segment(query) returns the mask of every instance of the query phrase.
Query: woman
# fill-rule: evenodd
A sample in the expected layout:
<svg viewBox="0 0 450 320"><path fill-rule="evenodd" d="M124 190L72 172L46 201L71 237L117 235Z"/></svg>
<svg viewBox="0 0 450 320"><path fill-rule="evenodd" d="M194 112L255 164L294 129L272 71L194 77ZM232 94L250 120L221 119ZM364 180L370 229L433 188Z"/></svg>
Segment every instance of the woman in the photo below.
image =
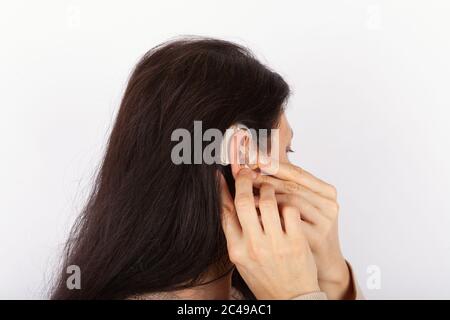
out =
<svg viewBox="0 0 450 320"><path fill-rule="evenodd" d="M200 38L180 40L166 43L150 50L137 65L129 81L92 194L69 239L61 275L52 294L52 299L245 299L345 299L359 296L351 272L340 251L337 233L337 209L335 189L306 172L290 164L287 157L292 133L284 113L284 106L289 95L289 87L281 77L256 60L245 48L226 41ZM203 130L214 128L221 132L238 123L254 129L279 129L279 150L271 150L271 154L281 150L279 160L271 159L271 163L277 163L279 170L273 175L264 175L264 165L259 162L254 171L235 163L229 165L198 163L193 160L190 164L175 164L171 156L177 142L172 139L174 130L184 129L195 136L194 121L201 121ZM81 271L81 289L69 290L66 284L67 266L78 265ZM237 152L238 145L233 143L229 145ZM202 151L209 141L202 141Z"/></svg>

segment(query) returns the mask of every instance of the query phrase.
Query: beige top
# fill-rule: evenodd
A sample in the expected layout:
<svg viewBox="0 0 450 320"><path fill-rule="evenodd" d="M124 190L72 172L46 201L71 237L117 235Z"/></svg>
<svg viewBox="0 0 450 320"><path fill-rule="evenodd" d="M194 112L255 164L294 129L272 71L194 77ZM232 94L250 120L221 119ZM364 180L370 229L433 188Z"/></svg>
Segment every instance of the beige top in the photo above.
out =
<svg viewBox="0 0 450 320"><path fill-rule="evenodd" d="M170 292L159 292L155 293L151 293L142 295L137 295L129 297L128 300L178 300L182 299L175 294ZM352 296L354 300L364 300L364 297L360 288L357 282L351 265L348 263L350 274L352 284L353 292ZM328 300L326 293L321 291L316 292L308 293L291 299L292 300ZM245 300L245 299L241 292L232 286L229 300Z"/></svg>
<svg viewBox="0 0 450 320"><path fill-rule="evenodd" d="M355 300L363 300L365 299L361 290L356 280L356 278L353 270L350 264L347 261L347 264L349 268L351 280L351 285L353 289L352 299ZM290 300L328 300L327 296L325 292L312 292L314 293L304 294L299 296L292 299Z"/></svg>

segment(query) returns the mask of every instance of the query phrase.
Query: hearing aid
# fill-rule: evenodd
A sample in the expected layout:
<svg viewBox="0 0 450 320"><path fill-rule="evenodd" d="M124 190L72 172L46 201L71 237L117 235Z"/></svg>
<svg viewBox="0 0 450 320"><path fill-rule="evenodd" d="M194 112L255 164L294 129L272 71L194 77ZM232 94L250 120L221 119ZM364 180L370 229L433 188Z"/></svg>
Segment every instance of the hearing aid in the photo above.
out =
<svg viewBox="0 0 450 320"><path fill-rule="evenodd" d="M220 157L220 161L222 165L232 164L233 160L237 160L238 164L246 168L254 169L257 164L257 153L256 140L254 135L252 131L246 126L242 124L237 123L226 130L221 144ZM230 147L233 137L237 137L236 136L241 138L237 149L237 153L236 157L232 157ZM245 144L241 143L244 141L248 143Z"/></svg>

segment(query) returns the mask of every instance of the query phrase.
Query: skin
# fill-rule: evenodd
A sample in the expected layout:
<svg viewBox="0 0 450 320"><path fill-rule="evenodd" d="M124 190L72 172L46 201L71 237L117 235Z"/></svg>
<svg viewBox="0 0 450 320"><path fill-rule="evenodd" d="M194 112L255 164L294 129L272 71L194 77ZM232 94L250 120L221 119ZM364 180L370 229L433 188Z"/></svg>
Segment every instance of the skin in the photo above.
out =
<svg viewBox="0 0 450 320"><path fill-rule="evenodd" d="M286 231L294 221L284 219L284 211L288 209L293 217L293 207L297 210L301 228L299 229L300 236L307 240L308 248L305 248L303 243L299 242L298 246L304 250L312 252L317 272L318 287L327 294L329 299L353 299L354 289L351 285L350 271L340 249L338 233L338 217L339 209L336 188L321 180L305 170L290 163L288 153L292 151L291 146L293 132L284 113L279 120L279 150L278 159L273 158L263 159L258 164L258 168L261 172L270 174L258 174L252 180L252 186L259 190L260 196L254 196L254 202L246 204L247 209L237 207L240 201L238 192L235 201L235 209L242 231L246 229L248 215L255 216L253 206L259 208L260 216L258 224L254 218L252 223L261 225L268 234L283 226ZM241 166L232 164L232 170L235 176L237 189L240 180ZM279 284L285 275L281 276L284 270L279 270L280 274L275 279ZM265 247L269 245L263 241L255 244L255 247ZM293 270L292 280L287 282L292 285L298 275ZM266 229L265 220L267 215L273 217ZM289 246L276 248L281 251L290 251ZM301 291L305 292L314 287L305 286ZM269 202L267 194L275 193ZM246 210L251 212L247 214L238 212ZM256 268L246 267L254 273ZM223 191L226 197L227 190L225 185ZM234 250L232 243L228 249ZM274 163L277 170L272 170ZM286 297L282 293L279 298ZM306 275L313 277L314 273ZM229 259L233 262L232 254ZM249 279L248 286L252 287ZM307 274L303 268L302 273ZM240 216L245 217L241 221Z"/></svg>
<svg viewBox="0 0 450 320"><path fill-rule="evenodd" d="M341 252L338 235L338 215L339 209L336 190L333 186L317 178L305 170L290 163L288 155L291 151L292 131L284 113L279 120L279 159L259 159L258 166L247 169L238 164L232 164L232 171L235 178L236 195L233 201L223 177L221 175L223 229L226 237L230 263L234 264L249 287L258 299L288 299L311 292L324 291L330 299L353 299L354 295L349 269ZM229 299L231 290L231 273L226 276L207 284L170 293L170 298L189 299ZM200 282L207 282L220 276L223 272L223 268L210 267ZM278 169L275 173L269 169L276 162ZM237 153L237 143L231 145L232 152ZM272 175L263 174L270 171Z"/></svg>
<svg viewBox="0 0 450 320"><path fill-rule="evenodd" d="M263 183L260 187L259 216L255 204L253 192L253 184L256 174L249 169L244 169L239 171L235 179L236 185L236 195L234 201L227 190L227 186L223 176L221 179L222 191L223 213L223 227L226 237L230 261L235 264L242 277L254 294L257 299L290 299L303 294L320 291L317 276L317 268L307 240L301 227L301 222L298 209L292 206L285 206L279 211L275 195L275 188L270 184ZM284 222L284 228L281 222L281 218Z"/></svg>
<svg viewBox="0 0 450 320"><path fill-rule="evenodd" d="M329 299L349 299L353 298L354 289L351 284L352 283L348 266L341 252L338 234L338 222L339 206L337 202L337 193L335 187L321 180L305 170L290 163L286 151L291 150L292 131L286 118L283 113L280 122L280 153L277 172L273 175L265 175L259 174L252 185L259 189L262 185L269 184L275 188L277 202L280 207L293 206L299 210L302 223L302 229L313 253L317 268L319 286L327 295ZM271 166L259 163L259 168L263 172L266 167ZM256 205L261 200L256 197ZM270 158L272 163L277 161Z"/></svg>

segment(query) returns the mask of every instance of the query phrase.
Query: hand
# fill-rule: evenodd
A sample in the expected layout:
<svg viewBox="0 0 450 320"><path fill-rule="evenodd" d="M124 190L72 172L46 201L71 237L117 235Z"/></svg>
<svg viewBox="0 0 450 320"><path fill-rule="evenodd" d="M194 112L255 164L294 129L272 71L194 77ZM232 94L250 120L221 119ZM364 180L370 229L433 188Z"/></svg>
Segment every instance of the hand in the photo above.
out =
<svg viewBox="0 0 450 320"><path fill-rule="evenodd" d="M304 222L302 227L311 247L317 265L319 285L322 290L326 292L329 299L342 299L349 298L352 293L350 274L348 267L342 254L340 248L338 234L338 219L339 207L337 201L336 189L329 184L315 177L306 171L289 163L279 162L277 171L272 176L260 174L254 181L254 187L270 184L275 188L277 202L282 207L288 205L299 209L301 218ZM264 172L264 165L260 164L260 169Z"/></svg>
<svg viewBox="0 0 450 320"><path fill-rule="evenodd" d="M253 182L252 171L248 169L241 169L235 180L236 186L236 194L234 204L224 179L221 175L223 231L226 237L230 261L235 264L240 274L257 299L290 299L303 294L320 291L317 279L316 265L307 240L302 232L298 209L286 205L281 212L284 223L284 230L281 221L273 186L266 184L260 185L260 198L259 209L262 216L258 217L258 212L255 206L252 183Z"/></svg>

